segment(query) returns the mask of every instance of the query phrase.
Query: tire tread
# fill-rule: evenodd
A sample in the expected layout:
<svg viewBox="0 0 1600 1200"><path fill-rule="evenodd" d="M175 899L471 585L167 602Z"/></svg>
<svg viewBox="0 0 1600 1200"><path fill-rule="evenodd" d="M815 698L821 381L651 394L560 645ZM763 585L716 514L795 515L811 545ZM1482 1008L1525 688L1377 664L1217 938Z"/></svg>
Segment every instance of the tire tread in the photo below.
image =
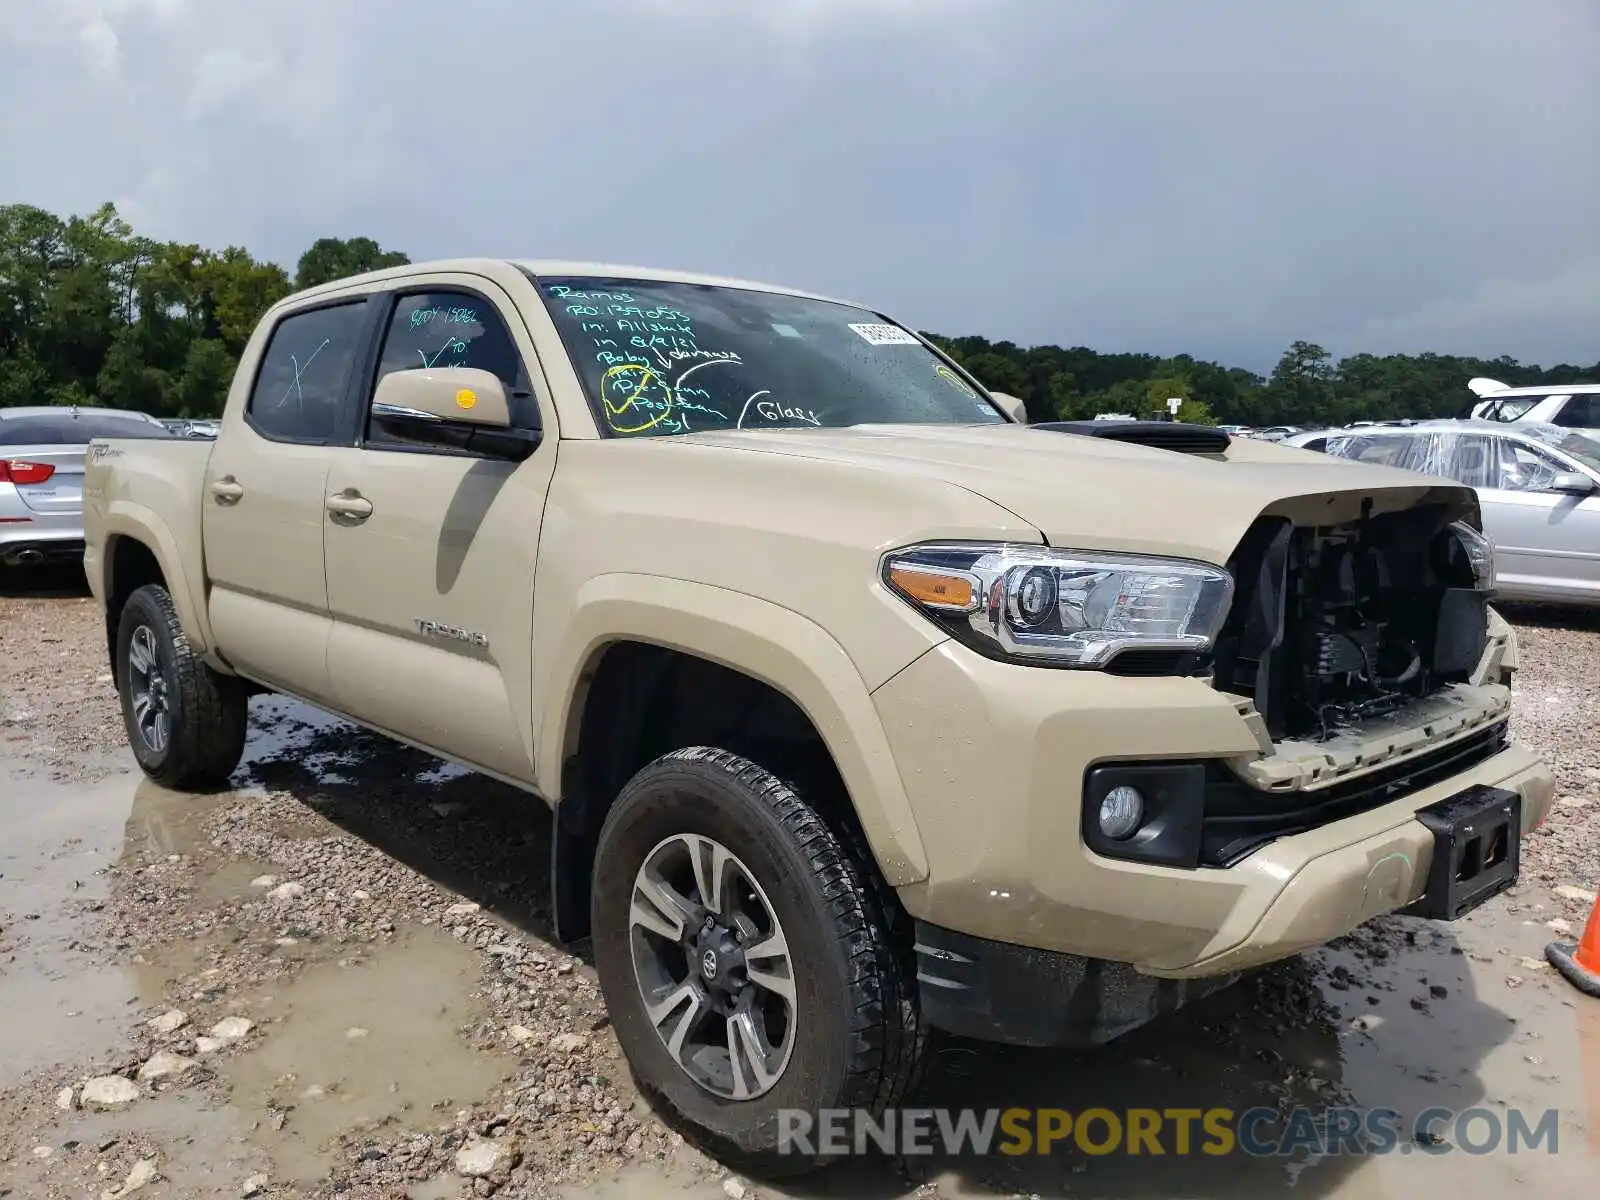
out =
<svg viewBox="0 0 1600 1200"><path fill-rule="evenodd" d="M855 839L831 827L791 786L761 766L733 752L706 746L691 746L665 754L657 763L697 764L721 774L753 796L773 814L808 861L839 939L848 949L852 1042L848 1075L840 1106L878 1114L899 1102L919 1081L927 1037L917 1000L910 936L893 918L903 915Z"/></svg>
<svg viewBox="0 0 1600 1200"><path fill-rule="evenodd" d="M166 587L149 583L132 592L119 618L125 626L131 609L147 604L172 648L168 685L177 692L182 723L175 722L166 754L156 763L148 763L144 755L138 755L145 773L162 786L180 790L204 788L225 783L242 760L248 721L248 700L238 682L214 670L195 653ZM124 712L131 743L137 736L125 697ZM119 660L125 634L119 632ZM119 686L125 666L119 661Z"/></svg>

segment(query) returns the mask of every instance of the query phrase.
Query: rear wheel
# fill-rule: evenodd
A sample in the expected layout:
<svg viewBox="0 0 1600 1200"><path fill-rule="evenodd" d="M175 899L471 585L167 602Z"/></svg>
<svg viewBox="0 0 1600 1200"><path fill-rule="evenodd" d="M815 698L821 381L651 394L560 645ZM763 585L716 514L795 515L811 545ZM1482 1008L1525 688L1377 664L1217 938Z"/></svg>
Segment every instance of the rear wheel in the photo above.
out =
<svg viewBox="0 0 1600 1200"><path fill-rule="evenodd" d="M641 1089L668 1119L714 1154L772 1175L816 1167L817 1159L783 1137L782 1110L860 1109L876 1113L897 1101L913 1079L923 1041L912 978L869 871L794 790L761 767L728 751L697 747L671 753L642 769L621 792L602 829L593 875L592 922L594 957L615 1030Z"/></svg>
<svg viewBox="0 0 1600 1200"><path fill-rule="evenodd" d="M168 591L158 584L139 587L127 600L120 615L117 633L117 682L129 743L143 771L159 784L176 789L197 790L223 785L242 760L247 722L247 694L241 683L212 669L197 656L183 630Z"/></svg>

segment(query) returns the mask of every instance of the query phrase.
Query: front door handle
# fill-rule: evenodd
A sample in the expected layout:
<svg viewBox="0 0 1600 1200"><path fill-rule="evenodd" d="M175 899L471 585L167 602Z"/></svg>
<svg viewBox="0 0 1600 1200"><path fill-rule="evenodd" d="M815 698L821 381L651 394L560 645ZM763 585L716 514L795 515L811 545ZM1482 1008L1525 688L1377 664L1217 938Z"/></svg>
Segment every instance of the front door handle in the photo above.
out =
<svg viewBox="0 0 1600 1200"><path fill-rule="evenodd" d="M333 516L355 521L362 521L371 516L374 510L373 504L352 488L328 496L326 503L327 511Z"/></svg>
<svg viewBox="0 0 1600 1200"><path fill-rule="evenodd" d="M211 491L214 498L219 504L230 505L236 503L244 494L245 489L233 476L229 475L212 482Z"/></svg>

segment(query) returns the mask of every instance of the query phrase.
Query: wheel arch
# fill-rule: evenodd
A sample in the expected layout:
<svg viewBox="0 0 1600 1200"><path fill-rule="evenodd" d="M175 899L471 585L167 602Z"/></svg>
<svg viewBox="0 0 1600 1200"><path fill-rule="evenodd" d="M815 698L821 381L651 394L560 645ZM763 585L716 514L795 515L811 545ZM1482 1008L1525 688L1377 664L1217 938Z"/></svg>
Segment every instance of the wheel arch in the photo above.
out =
<svg viewBox="0 0 1600 1200"><path fill-rule="evenodd" d="M95 564L99 574L95 590L104 600L109 644L113 647L122 605L137 587L157 582L167 589L187 637L198 652L209 656L215 647L205 605L204 579L188 569L177 539L167 523L151 509L123 501L112 504L105 515L101 541L103 549ZM198 561L198 547L193 554Z"/></svg>
<svg viewBox="0 0 1600 1200"><path fill-rule="evenodd" d="M895 888L927 878L927 862L912 810L868 689L847 653L826 631L799 614L758 598L688 581L652 576L610 574L585 581L547 675L536 683L536 694L550 696L538 738L540 779L560 781L544 793L556 797L552 861L553 911L559 935L567 941L587 933L590 867L600 825L626 778L659 754L691 744L714 744L731 729L752 755L811 736L827 761L762 762L775 772L792 768L827 787L825 771L836 777L842 808L831 815L865 846L884 881Z"/></svg>

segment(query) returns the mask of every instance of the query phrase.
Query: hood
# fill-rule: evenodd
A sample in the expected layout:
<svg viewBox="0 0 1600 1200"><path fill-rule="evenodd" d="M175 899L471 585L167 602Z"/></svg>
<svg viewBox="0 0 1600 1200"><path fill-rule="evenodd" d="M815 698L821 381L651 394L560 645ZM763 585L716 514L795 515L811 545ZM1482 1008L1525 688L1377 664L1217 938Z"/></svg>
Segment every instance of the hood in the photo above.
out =
<svg viewBox="0 0 1600 1200"><path fill-rule="evenodd" d="M1176 555L1224 565L1253 521L1264 513L1287 516L1298 524L1330 524L1356 519L1368 500L1375 514L1436 502L1478 525L1477 499L1472 489L1432 477L1237 437L1221 456L1188 454L1020 425L988 426L880 425L818 430L706 432L660 441L819 460L870 471L893 472L936 479L982 496L1038 529L1049 543L1057 547Z"/></svg>

